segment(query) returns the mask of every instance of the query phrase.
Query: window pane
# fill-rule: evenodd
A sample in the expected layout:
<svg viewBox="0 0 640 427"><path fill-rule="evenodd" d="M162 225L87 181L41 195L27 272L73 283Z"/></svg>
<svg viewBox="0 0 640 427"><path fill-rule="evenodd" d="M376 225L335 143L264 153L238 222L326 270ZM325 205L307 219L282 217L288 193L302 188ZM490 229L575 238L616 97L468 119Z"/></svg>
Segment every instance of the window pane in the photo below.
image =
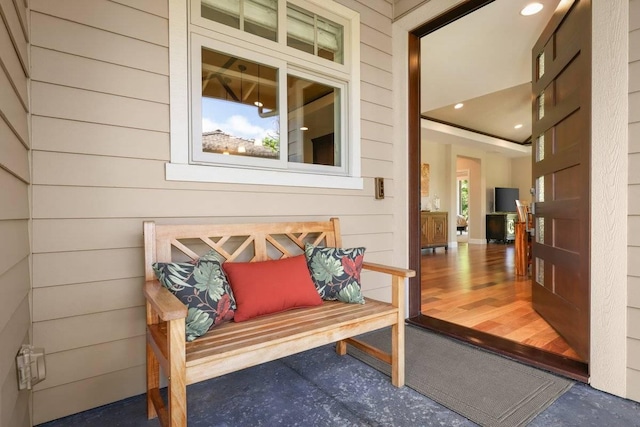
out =
<svg viewBox="0 0 640 427"><path fill-rule="evenodd" d="M276 68L208 49L202 47L202 151L206 152L232 155L279 159L280 155L279 142L279 115L277 105L278 83L278 72Z"/></svg>
<svg viewBox="0 0 640 427"><path fill-rule="evenodd" d="M343 26L318 16L310 12L288 5L287 8L287 46L342 64L344 60L343 47L344 31Z"/></svg>
<svg viewBox="0 0 640 427"><path fill-rule="evenodd" d="M205 18L261 37L273 41L277 41L277 6L278 0L201 0L201 16Z"/></svg>
<svg viewBox="0 0 640 427"><path fill-rule="evenodd" d="M323 58L339 63L343 63L343 27L327 20L319 18L317 22L318 26L318 51L317 55Z"/></svg>
<svg viewBox="0 0 640 427"><path fill-rule="evenodd" d="M288 145L289 161L292 162L336 166L341 166L341 147L339 123L340 111L340 89L290 75L287 78L288 94Z"/></svg>

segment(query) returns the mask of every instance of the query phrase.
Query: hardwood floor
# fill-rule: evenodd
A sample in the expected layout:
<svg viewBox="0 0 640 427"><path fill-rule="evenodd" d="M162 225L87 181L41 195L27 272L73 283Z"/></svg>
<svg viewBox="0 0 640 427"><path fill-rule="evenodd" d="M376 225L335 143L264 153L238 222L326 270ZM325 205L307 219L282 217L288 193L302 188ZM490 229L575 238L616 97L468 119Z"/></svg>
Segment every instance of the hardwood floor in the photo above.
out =
<svg viewBox="0 0 640 427"><path fill-rule="evenodd" d="M575 360L581 360L572 348L531 307L531 281L529 277L515 276L514 269L515 250L513 245L494 243L486 245L470 245L462 243L456 248L450 248L447 252L441 249L434 252L427 250L423 251L421 264L422 276L421 306L423 315L460 325Z"/></svg>

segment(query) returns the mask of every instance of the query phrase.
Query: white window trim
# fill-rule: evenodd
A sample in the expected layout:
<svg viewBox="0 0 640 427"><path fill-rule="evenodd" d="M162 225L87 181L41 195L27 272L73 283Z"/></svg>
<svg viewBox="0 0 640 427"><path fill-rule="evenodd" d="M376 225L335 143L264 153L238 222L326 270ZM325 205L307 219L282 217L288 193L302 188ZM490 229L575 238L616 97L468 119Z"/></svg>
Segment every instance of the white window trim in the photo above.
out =
<svg viewBox="0 0 640 427"><path fill-rule="evenodd" d="M349 61L351 74L348 104L348 141L342 141L347 150L348 176L327 175L305 171L288 170L284 171L255 169L232 166L190 164L189 159L191 123L189 119L189 105L190 101L188 23L189 0L169 0L169 42L170 102L170 124L171 162L166 164L166 179L178 181L207 182L274 185L350 189L363 189L363 181L361 174L360 97L360 19L358 13L330 0L306 0L309 4L329 9L342 16L350 22L352 34L356 37L349 37L349 46L344 46L350 53Z"/></svg>

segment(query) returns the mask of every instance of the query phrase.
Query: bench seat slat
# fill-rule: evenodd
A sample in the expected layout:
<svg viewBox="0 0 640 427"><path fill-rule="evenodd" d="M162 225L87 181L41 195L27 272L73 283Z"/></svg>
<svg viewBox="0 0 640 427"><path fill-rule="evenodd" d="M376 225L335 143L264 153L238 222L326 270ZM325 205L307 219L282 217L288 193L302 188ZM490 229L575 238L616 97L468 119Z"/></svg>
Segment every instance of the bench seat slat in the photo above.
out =
<svg viewBox="0 0 640 427"><path fill-rule="evenodd" d="M243 351L251 351L253 347L259 348L266 342L281 340L295 340L306 334L316 332L325 328L332 328L343 323L347 323L357 320L365 320L371 317L383 316L388 314L397 316L397 310L387 304L371 301L367 304L355 306L346 304L341 302L337 303L329 302L322 305L323 310L310 315L306 309L300 309L293 312L278 313L266 316L271 322L263 324L256 328L251 328L250 321L238 323L229 323L218 327L227 329L219 331L214 329L202 337L187 345L187 367L191 366L194 362L212 355L229 353L239 349ZM297 314L297 317L286 316L285 321L279 320L280 314ZM203 342L197 342L204 338ZM379 307L384 307L383 311Z"/></svg>

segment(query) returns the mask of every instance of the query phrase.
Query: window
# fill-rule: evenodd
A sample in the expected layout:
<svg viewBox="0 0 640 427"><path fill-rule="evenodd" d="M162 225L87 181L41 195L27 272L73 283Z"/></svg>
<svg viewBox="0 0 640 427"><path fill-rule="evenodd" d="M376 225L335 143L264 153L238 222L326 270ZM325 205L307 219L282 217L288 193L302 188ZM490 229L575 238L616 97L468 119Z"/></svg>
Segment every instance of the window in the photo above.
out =
<svg viewBox="0 0 640 427"><path fill-rule="evenodd" d="M329 0L184 0L190 7L183 9L170 2L171 108L171 163L167 164L167 179L200 181L349 188L363 188L360 176L359 89L359 19L357 13Z"/></svg>

